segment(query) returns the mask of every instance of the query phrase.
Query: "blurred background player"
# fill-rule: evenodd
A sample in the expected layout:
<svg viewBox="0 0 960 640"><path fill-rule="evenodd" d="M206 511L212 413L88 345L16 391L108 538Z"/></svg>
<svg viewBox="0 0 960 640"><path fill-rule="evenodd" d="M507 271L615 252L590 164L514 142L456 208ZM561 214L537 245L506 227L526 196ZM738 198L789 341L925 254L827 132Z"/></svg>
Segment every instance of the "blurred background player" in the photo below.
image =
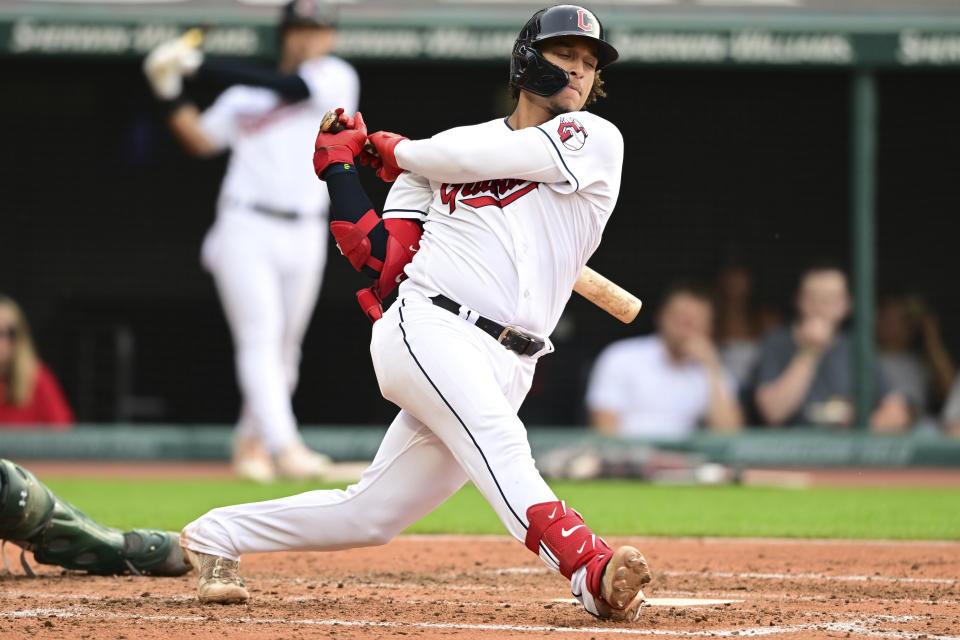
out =
<svg viewBox="0 0 960 640"><path fill-rule="evenodd" d="M735 431L743 424L743 416L737 400L735 379L724 367L712 338L713 306L709 293L695 285L676 285L667 292L659 310L656 334L625 339L610 344L600 355L591 375L587 396L591 425L600 432L619 437L643 437L682 438L694 432L700 422L710 429Z"/></svg>
<svg viewBox="0 0 960 640"><path fill-rule="evenodd" d="M330 460L307 449L298 433L290 399L297 382L302 340L317 298L326 256L326 218L330 198L311 170L312 142L324 113L340 105L352 111L357 107L359 83L355 70L346 62L329 54L335 41L335 16L330 7L313 0L295 0L284 6L279 27L279 56L276 70L206 61L187 36L159 46L145 59L144 72L166 111L168 125L185 149L196 156L210 156L230 148L232 155L219 195L217 217L203 244L202 260L213 275L235 343L237 374L243 402L234 442L234 469L240 476L270 482L276 475L301 478L321 476ZM184 76L228 87L203 114L185 98L182 89Z"/></svg>
<svg viewBox="0 0 960 640"><path fill-rule="evenodd" d="M69 427L73 422L73 414L53 373L37 356L28 323L20 307L13 299L0 294L0 426L15 425L50 425L62 428Z"/></svg>
<svg viewBox="0 0 960 640"><path fill-rule="evenodd" d="M846 275L839 267L826 263L806 269L801 276L795 302L797 313L795 324L771 331L764 339L759 360L755 398L758 412L765 423L771 425L818 425L848 427L854 421L853 406L852 348L850 338L841 327L852 308ZM876 396L869 422L871 429L884 432L901 431L910 424L910 411L904 396L892 389L878 368L874 371Z"/></svg>

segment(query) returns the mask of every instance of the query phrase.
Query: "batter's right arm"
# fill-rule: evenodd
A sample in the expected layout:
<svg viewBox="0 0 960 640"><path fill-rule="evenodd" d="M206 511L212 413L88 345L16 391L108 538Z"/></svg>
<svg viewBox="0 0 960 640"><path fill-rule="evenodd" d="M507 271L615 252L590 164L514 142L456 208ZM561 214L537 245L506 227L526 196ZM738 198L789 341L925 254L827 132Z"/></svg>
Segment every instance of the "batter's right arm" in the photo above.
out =
<svg viewBox="0 0 960 640"><path fill-rule="evenodd" d="M567 178L557 167L555 158L544 144L542 131L534 127L518 131L512 131L505 128L503 134L478 136L473 130L447 132L443 135L423 140L402 140L396 143L393 154L399 167L438 182L459 183L493 179L514 178L546 183L563 182Z"/></svg>

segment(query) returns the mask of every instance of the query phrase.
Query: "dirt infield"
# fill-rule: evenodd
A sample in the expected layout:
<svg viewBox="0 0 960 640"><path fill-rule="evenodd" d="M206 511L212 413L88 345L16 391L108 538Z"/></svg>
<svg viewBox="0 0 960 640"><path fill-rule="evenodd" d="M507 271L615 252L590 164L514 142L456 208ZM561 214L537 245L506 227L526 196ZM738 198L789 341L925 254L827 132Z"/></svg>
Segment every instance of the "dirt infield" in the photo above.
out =
<svg viewBox="0 0 960 640"><path fill-rule="evenodd" d="M520 544L502 537L404 536L383 547L340 552L262 555L246 557L241 567L255 598L246 606L200 605L193 596L194 576L175 579L88 576L39 566L37 580L17 575L0 578L0 638L127 639L149 640L242 637L246 639L415 637L420 638L554 638L593 639L645 636L676 638L706 637L960 639L960 543L932 543L696 539L640 539L630 541L644 549L654 571L654 581L645 592L652 602L635 625L612 624L593 619L572 601L567 582L548 571ZM684 606L673 600L690 598L728 601ZM7 547L7 557L18 574L16 548Z"/></svg>

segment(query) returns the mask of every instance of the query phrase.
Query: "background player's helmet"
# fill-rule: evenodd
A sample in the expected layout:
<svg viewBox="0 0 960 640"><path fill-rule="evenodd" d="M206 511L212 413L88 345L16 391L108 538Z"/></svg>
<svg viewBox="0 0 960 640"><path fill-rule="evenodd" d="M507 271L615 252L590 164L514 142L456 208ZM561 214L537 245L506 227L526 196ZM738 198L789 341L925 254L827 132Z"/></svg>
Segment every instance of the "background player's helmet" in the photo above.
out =
<svg viewBox="0 0 960 640"><path fill-rule="evenodd" d="M279 26L281 31L292 26L335 27L337 17L333 6L322 0L292 0L284 5L281 12L281 17Z"/></svg>
<svg viewBox="0 0 960 640"><path fill-rule="evenodd" d="M575 5L558 5L537 11L523 27L513 47L510 69L510 84L536 95L550 97L562 90L569 83L569 75L564 69L546 60L536 46L545 40L560 36L578 36L592 38L597 42L598 70L615 61L619 57L616 49L606 41L604 29L598 18L591 11Z"/></svg>

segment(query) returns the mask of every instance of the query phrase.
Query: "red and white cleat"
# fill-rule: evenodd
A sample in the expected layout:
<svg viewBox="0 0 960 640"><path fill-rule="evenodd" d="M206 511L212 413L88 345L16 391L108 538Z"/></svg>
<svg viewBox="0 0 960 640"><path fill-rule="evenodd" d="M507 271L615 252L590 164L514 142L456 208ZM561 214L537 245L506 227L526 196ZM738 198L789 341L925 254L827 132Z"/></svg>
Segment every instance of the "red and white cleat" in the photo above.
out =
<svg viewBox="0 0 960 640"><path fill-rule="evenodd" d="M651 574L646 561L640 551L631 546L621 546L615 552L604 568L600 583L599 594L595 594L597 614L600 618L618 621L637 621L645 599L641 588L651 581ZM588 576L587 583L592 583Z"/></svg>

